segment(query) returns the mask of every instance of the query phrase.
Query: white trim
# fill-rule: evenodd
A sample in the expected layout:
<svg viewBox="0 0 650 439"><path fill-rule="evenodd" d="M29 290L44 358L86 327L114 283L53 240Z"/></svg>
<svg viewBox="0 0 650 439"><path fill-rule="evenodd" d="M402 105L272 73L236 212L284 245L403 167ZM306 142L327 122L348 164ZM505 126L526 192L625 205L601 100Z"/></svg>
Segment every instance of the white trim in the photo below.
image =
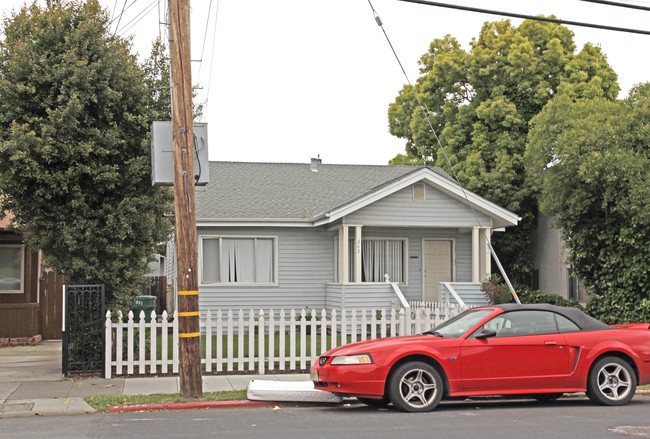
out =
<svg viewBox="0 0 650 439"><path fill-rule="evenodd" d="M0 290L0 294L24 294L25 284L25 248L24 244L0 244L0 248L20 248L20 290Z"/></svg>
<svg viewBox="0 0 650 439"><path fill-rule="evenodd" d="M458 184L446 178L427 168L423 168L369 194L356 200L315 217L313 224L317 226L333 222L381 199L391 194L418 182L423 181L453 197L466 203L467 199L477 211L491 217L494 226L498 227L512 225L516 225L521 218L515 214L467 190L463 190Z"/></svg>
<svg viewBox="0 0 650 439"><path fill-rule="evenodd" d="M451 274L452 280L449 282L456 282L456 238L450 238L422 238L421 249L421 255L422 265L421 270L422 300L426 302L426 293L425 270L426 265L425 250L425 241L451 241L451 253L452 251L451 260Z"/></svg>
<svg viewBox="0 0 650 439"><path fill-rule="evenodd" d="M279 256L278 243L279 239L277 235L247 235L235 234L237 235L222 234L214 235L212 234L198 235L198 270L199 286L206 287L277 287L279 284ZM203 264L203 239L219 239L219 252L221 256L221 238L240 239L273 239L273 259L274 282L268 283L264 283L216 282L203 282L202 276Z"/></svg>

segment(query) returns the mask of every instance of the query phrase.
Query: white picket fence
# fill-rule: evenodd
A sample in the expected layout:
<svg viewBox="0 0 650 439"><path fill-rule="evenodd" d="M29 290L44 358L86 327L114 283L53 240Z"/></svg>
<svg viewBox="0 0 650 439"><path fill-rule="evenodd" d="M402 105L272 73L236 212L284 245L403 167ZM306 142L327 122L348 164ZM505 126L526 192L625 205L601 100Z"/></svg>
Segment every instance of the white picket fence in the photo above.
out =
<svg viewBox="0 0 650 439"><path fill-rule="evenodd" d="M466 309L455 304L438 304L438 306L414 307L408 312L403 309L379 310L334 310L308 313L304 309L300 311L247 311L207 312L201 320L201 333L205 340L205 354L201 361L206 373L219 372L246 371L263 374L267 371L285 371L306 370L324 352L336 346L353 342L390 336L419 334ZM129 311L126 323L121 313L113 323L110 311L106 313L105 330L105 377L109 379L113 375L177 374L179 365L178 320L175 312L172 317L163 311L160 320L153 310L150 323L145 323L144 311L140 311L139 322L134 322L133 312ZM215 348L213 352L213 337Z"/></svg>

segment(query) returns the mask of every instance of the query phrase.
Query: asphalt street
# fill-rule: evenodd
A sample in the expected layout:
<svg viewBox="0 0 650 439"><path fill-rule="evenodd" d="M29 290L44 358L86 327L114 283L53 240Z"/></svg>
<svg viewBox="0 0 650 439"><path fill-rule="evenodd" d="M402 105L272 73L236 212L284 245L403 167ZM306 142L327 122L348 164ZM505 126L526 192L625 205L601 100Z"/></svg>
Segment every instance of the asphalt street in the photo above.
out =
<svg viewBox="0 0 650 439"><path fill-rule="evenodd" d="M295 406L286 404L278 407L255 409L210 410L80 415L57 417L45 417L0 419L0 438L66 437L71 439L80 438L279 438L286 439L301 438L451 438L510 439L535 438L610 439L632 437L650 437L650 397L637 397L628 405L621 407L606 407L594 405L583 397L566 397L551 403L541 403L529 400L470 401L446 402L433 412L420 414L401 413L391 408L378 410L359 404L349 404L334 406Z"/></svg>

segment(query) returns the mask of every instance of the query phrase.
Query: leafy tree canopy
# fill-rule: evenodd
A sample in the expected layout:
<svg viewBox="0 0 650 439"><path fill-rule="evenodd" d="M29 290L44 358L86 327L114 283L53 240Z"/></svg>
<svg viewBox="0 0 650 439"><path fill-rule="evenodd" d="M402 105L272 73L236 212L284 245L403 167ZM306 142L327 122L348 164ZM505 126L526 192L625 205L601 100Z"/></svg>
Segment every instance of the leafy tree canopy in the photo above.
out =
<svg viewBox="0 0 650 439"><path fill-rule="evenodd" d="M414 87L461 183L469 189L522 216L521 225L494 236L495 246L516 281L525 282L531 266L530 249L537 207L532 188L528 186L523 160L530 120L561 90L579 96L600 97L611 100L618 95L617 76L598 47L588 44L577 54L571 30L558 24L527 20L516 28L507 20L484 23L478 38L472 40L470 51L465 51L455 38L448 35L431 43L429 50L420 60L420 75ZM429 125L414 97L411 87L406 85L389 108L389 127L392 134L406 140L406 154L399 154L391 163L421 163L438 165L450 172L449 165L441 152Z"/></svg>
<svg viewBox="0 0 650 439"><path fill-rule="evenodd" d="M1 207L15 214L18 231L24 233L29 247L41 250L49 266L76 282L104 282L114 299L123 305L144 270L157 242L165 241L171 227L162 214L171 206L169 192L152 187L150 177L149 124L159 117L144 73L129 49L128 42L108 32L108 16L101 8L97 0L48 0L47 5L25 7L3 22L4 40L0 45L0 167L0 191L4 194Z"/></svg>
<svg viewBox="0 0 650 439"><path fill-rule="evenodd" d="M620 101L611 101L597 94L578 99L573 89L562 92L532 120L528 148L525 155L530 180L540 194L540 208L546 214L554 218L569 250L568 262L576 274L585 281L587 287L602 298L590 301L589 309L593 314L609 323L650 320L650 279L647 272L650 261L650 144L650 83L634 87L627 99Z"/></svg>

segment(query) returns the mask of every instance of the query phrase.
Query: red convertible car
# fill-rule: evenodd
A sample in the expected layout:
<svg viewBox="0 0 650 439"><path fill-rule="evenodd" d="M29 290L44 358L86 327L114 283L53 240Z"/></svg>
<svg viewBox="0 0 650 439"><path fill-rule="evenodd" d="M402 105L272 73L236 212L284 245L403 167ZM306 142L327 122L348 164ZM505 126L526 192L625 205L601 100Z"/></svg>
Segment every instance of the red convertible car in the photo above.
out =
<svg viewBox="0 0 650 439"><path fill-rule="evenodd" d="M323 354L311 369L311 377L316 389L327 390L343 396L354 396L365 404L378 406L390 403L398 409L410 412L432 411L443 398L482 395L525 395L541 400L557 399L565 392L585 392L591 400L604 405L623 405L631 400L638 385L650 384L650 332L648 322L609 326L587 315L578 309L544 305L522 305L509 304L470 309L421 335L397 337L359 342L335 348Z"/></svg>

